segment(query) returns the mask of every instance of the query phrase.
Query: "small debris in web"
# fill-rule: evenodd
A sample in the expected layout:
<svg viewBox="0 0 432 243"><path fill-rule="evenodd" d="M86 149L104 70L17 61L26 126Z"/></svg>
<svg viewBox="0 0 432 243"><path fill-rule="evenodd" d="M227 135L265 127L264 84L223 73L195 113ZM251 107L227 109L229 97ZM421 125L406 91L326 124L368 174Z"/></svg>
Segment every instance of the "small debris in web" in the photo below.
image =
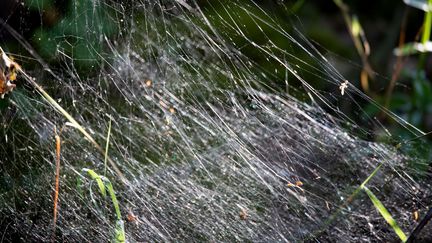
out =
<svg viewBox="0 0 432 243"><path fill-rule="evenodd" d="M6 54L0 46L1 57L0 64L0 98L4 98L5 94L6 94L12 91L17 86L12 82L16 80L17 76L17 72L20 68L20 66L15 62L10 59Z"/></svg>
<svg viewBox="0 0 432 243"><path fill-rule="evenodd" d="M239 216L241 220L246 220L248 216L246 209L242 208L244 209L241 209Z"/></svg>
<svg viewBox="0 0 432 243"><path fill-rule="evenodd" d="M133 223L138 224L139 222L138 223L138 218L130 209L127 215L127 221Z"/></svg>
<svg viewBox="0 0 432 243"><path fill-rule="evenodd" d="M152 80L149 79L145 81L145 84L147 87L151 87L152 85Z"/></svg>
<svg viewBox="0 0 432 243"><path fill-rule="evenodd" d="M296 183L294 184L290 182L286 185L289 187L299 187L303 186L303 183L302 182L298 180L299 181L294 182Z"/></svg>
<svg viewBox="0 0 432 243"><path fill-rule="evenodd" d="M341 95L344 95L345 89L349 88L348 87L348 82L349 84L348 80L345 80L339 87L339 88L341 91Z"/></svg>
<svg viewBox="0 0 432 243"><path fill-rule="evenodd" d="M169 109L170 113L174 114L175 112L175 108L174 107L170 107Z"/></svg>
<svg viewBox="0 0 432 243"><path fill-rule="evenodd" d="M326 207L329 212L331 210L330 205L328 201L325 201Z"/></svg>
<svg viewBox="0 0 432 243"><path fill-rule="evenodd" d="M417 210L416 209L413 213L413 220L417 222L419 221L419 211Z"/></svg>

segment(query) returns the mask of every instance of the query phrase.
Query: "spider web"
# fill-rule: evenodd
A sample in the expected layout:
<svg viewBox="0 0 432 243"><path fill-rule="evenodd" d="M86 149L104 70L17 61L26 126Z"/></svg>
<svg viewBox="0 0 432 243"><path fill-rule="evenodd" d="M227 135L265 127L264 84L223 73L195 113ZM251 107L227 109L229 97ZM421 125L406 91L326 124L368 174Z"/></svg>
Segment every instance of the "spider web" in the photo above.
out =
<svg viewBox="0 0 432 243"><path fill-rule="evenodd" d="M427 209L430 192L425 172L413 165L426 165L426 161L409 152L410 142L400 150L390 144L398 138L362 109L364 103L370 103L397 122L414 138L425 134L375 102L348 82L343 95L339 88L346 80L302 33L301 24L292 20L290 24L253 1L132 1L125 3L98 0L62 1L66 8L58 12L63 16L54 26L47 25L46 13L51 1L26 1L24 9L40 12L41 26L30 38L8 29L20 45L14 57L30 75L102 145L107 142L108 124L112 124L108 154L124 175L127 183L121 183L119 176L101 154L54 108L23 80L4 102L1 142L0 190L1 240L48 241L54 238L59 241L102 242L113 240L118 224L124 224L126 240L131 242L154 241L353 241L396 240L396 236L364 193L349 199L358 186L381 164L381 168L368 184L407 234L416 225L411 217L413 211ZM111 200L99 193L98 185L87 176L83 168L91 169L113 182L122 217L117 221ZM53 199L55 168L54 128L62 139L58 218L53 231ZM370 140L379 133L383 143Z"/></svg>

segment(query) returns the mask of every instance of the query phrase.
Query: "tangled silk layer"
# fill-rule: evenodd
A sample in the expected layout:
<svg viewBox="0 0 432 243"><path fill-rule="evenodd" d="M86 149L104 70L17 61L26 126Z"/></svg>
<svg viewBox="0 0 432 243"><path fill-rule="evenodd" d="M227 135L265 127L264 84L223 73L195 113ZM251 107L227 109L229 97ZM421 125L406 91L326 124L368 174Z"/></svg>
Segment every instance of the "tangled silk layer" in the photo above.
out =
<svg viewBox="0 0 432 243"><path fill-rule="evenodd" d="M79 132L70 128L63 117L36 93L20 87L10 95L10 107L5 113L0 138L0 234L4 240L45 241L55 240L70 242L109 242L116 234L116 222L124 222L126 240L133 242L163 241L288 242L307 240L352 242L378 240L398 239L364 193L354 198L350 196L378 165L383 165L367 185L389 210L405 232L409 232L416 223L410 218L413 211L423 211L431 194L427 180L415 166L426 162L412 155L403 154L392 146L360 139L385 126L369 116L356 102L370 102L369 98L355 88L354 80L341 87L341 80L345 80L331 64L297 29L281 24L268 11L251 1L211 1L203 8L185 1L133 1L128 4L88 0L74 1L60 28L53 28L52 38L42 39L35 46L58 40L48 46L58 63L51 76L43 70L26 70L102 145L109 141L107 153L129 182L123 185L112 167L105 159ZM57 226L53 232L53 198L55 167L54 127L63 128ZM0 94L13 90L17 65L3 54ZM118 202L115 211L110 199L98 193L101 186L85 174L91 170L112 182ZM341 107L348 105L358 115L357 122L342 112ZM417 130L392 116L413 135L419 135ZM392 138L393 134L383 129L382 136ZM326 90L320 89L322 83L332 88ZM108 125L112 120L112 129L108 137ZM245 56L243 50L248 50L253 56ZM101 17L102 8L109 18ZM110 32L97 32L108 27ZM297 94L302 86L304 95ZM375 126L368 128L365 121Z"/></svg>

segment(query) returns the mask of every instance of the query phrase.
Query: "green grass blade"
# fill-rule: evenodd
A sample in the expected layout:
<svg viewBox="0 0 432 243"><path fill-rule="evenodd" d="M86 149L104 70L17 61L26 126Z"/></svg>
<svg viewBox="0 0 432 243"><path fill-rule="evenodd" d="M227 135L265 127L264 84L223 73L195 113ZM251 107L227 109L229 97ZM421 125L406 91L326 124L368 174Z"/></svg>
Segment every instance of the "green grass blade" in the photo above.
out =
<svg viewBox="0 0 432 243"><path fill-rule="evenodd" d="M96 181L98 185L100 191L104 198L106 195L106 191L104 183L102 180L101 176L100 176L95 172L93 170L84 168L83 171L88 173L92 179Z"/></svg>
<svg viewBox="0 0 432 243"><path fill-rule="evenodd" d="M115 192L113 188L112 184L108 179L104 178L105 180L106 187L111 198L113 205L115 209L116 215L118 220L121 220L121 214L118 201L116 197Z"/></svg>
<svg viewBox="0 0 432 243"><path fill-rule="evenodd" d="M365 187L365 186L376 174L382 166L383 165L382 163L378 165L375 169L363 182L358 189L362 189L361 188Z"/></svg>
<svg viewBox="0 0 432 243"><path fill-rule="evenodd" d="M126 240L124 228L124 223L122 219L119 203L116 197L115 192L113 188L113 186L109 179L96 173L94 170L84 168L83 171L88 173L91 178L96 181L99 187L101 193L105 198L107 190L109 194L115 210L117 221L116 219L115 232L115 237L114 242L118 243L122 243L126 242Z"/></svg>
<svg viewBox="0 0 432 243"><path fill-rule="evenodd" d="M380 213L382 216L392 228L399 237L403 243L407 240L407 237L400 227L398 225L389 212L381 202L373 193L373 192L369 190L366 186L362 186L362 188L367 194L371 200L375 207Z"/></svg>
<svg viewBox="0 0 432 243"><path fill-rule="evenodd" d="M362 189L376 174L382 166L384 164L380 163L372 172L362 183L361 185L357 187L354 191L345 201L341 206L339 206L335 213L334 213L323 223L323 227L315 232L311 235L318 235L324 231L337 217L343 210L347 208L349 204L353 201Z"/></svg>
<svg viewBox="0 0 432 243"><path fill-rule="evenodd" d="M114 206L117 218L115 230L115 242L118 243L124 243L126 240L124 228L124 223L122 219L119 204L114 191L112 184L109 180L105 178L106 179L105 181L108 192L110 195L113 205Z"/></svg>

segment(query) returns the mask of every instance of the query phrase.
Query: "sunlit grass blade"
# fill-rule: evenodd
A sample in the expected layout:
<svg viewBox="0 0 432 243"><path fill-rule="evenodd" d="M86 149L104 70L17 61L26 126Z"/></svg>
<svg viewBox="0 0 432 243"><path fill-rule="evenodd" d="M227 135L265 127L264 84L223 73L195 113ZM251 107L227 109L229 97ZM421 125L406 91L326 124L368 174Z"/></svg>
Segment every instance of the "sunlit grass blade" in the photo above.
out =
<svg viewBox="0 0 432 243"><path fill-rule="evenodd" d="M427 43L430 39L431 30L432 24L432 11L430 8L432 5L432 0L428 0L428 3L429 9L426 13L424 18L423 27L422 41L420 41L424 44Z"/></svg>
<svg viewBox="0 0 432 243"><path fill-rule="evenodd" d="M119 204L117 199L111 182L106 178L104 178L108 192L110 195L113 205L114 206L117 218L116 222L115 235L115 242L118 243L122 243L126 241L125 233L124 228L124 223L122 219Z"/></svg>
<svg viewBox="0 0 432 243"><path fill-rule="evenodd" d="M102 180L101 176L99 175L95 172L93 170L84 168L83 171L88 173L92 179L96 181L98 185L100 191L104 198L106 195L106 191L104 183Z"/></svg>
<svg viewBox="0 0 432 243"><path fill-rule="evenodd" d="M115 195L115 192L113 188L112 184L107 178L103 177L103 179L105 182L106 188L111 198L116 214L118 220L122 219L121 218L121 214L119 204L117 199Z"/></svg>
<svg viewBox="0 0 432 243"><path fill-rule="evenodd" d="M400 227L398 225L389 212L378 198L374 195L372 191L370 191L367 187L363 185L362 188L367 194L376 208L386 221L392 228L399 237L403 243L407 240L407 237Z"/></svg>
<svg viewBox="0 0 432 243"><path fill-rule="evenodd" d="M382 163L378 165L375 169L363 182L358 189L360 189L364 187L376 174L379 171L383 164Z"/></svg>

